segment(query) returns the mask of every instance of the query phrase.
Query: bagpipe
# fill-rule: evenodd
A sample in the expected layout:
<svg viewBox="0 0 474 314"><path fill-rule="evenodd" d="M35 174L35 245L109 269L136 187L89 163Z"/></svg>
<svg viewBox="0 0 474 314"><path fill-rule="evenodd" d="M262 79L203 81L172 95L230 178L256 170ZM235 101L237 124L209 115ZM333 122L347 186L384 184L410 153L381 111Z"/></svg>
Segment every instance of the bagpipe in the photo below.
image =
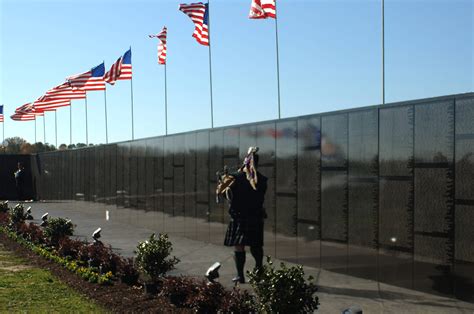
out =
<svg viewBox="0 0 474 314"><path fill-rule="evenodd" d="M242 165L236 167L230 168L225 164L222 170L216 172L217 179L216 196L216 203L220 203L221 199L224 197L230 202L232 198L232 192L230 188L235 181L234 174L241 172L245 172L247 179L250 183L253 189L256 190L256 186L257 180L256 175L257 173L254 162L254 157L260 148L256 147L249 147L248 152L246 156Z"/></svg>
<svg viewBox="0 0 474 314"><path fill-rule="evenodd" d="M242 171L242 167L232 167L230 168L226 165L224 165L223 169L216 172L217 183L216 192L216 203L219 204L225 197L229 202L232 198L232 192L230 188L235 181L234 174Z"/></svg>

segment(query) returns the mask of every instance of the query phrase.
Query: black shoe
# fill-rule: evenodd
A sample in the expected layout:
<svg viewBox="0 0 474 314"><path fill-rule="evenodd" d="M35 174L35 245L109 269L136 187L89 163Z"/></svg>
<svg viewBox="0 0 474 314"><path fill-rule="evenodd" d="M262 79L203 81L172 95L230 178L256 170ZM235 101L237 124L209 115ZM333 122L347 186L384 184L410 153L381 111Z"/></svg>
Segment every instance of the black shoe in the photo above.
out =
<svg viewBox="0 0 474 314"><path fill-rule="evenodd" d="M234 284L241 283L243 283L241 284L245 283L245 279L244 277L236 276L238 277L234 277L232 280L232 281Z"/></svg>

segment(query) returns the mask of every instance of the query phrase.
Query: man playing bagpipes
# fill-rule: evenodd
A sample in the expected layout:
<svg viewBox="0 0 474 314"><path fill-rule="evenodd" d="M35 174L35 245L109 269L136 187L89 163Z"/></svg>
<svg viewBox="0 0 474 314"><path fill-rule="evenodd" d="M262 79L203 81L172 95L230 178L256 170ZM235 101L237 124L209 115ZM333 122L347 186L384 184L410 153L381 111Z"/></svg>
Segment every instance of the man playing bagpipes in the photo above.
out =
<svg viewBox="0 0 474 314"><path fill-rule="evenodd" d="M229 202L229 214L231 217L227 230L224 242L224 246L235 246L234 257L237 271L237 275L233 280L234 282L245 283L244 268L246 257L245 246L249 246L251 253L255 260L255 267L257 271L262 267L263 257L263 231L264 221L266 214L263 206L265 193L267 188L267 178L257 171L259 157L257 153L259 147L250 147L242 165L236 172L230 174L226 168L223 173L218 173L219 180L216 192L217 198L224 196Z"/></svg>

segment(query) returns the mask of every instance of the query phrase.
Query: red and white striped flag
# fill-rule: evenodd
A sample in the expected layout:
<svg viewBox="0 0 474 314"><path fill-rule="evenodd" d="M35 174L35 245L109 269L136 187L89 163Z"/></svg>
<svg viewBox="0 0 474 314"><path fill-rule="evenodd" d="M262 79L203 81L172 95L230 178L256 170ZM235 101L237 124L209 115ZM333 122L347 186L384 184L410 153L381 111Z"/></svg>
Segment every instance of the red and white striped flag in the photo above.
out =
<svg viewBox="0 0 474 314"><path fill-rule="evenodd" d="M27 103L15 109L15 113L22 114L34 114L34 107L32 103Z"/></svg>
<svg viewBox="0 0 474 314"><path fill-rule="evenodd" d="M65 82L65 83L59 85L55 87L54 87L46 92L45 96L46 98L59 100L58 99L64 100L64 99L68 100L77 99L85 99L86 97L86 92L83 90L77 89L73 89L69 82Z"/></svg>
<svg viewBox="0 0 474 314"><path fill-rule="evenodd" d="M34 114L28 114L16 113L12 115L9 117L13 120L18 121L31 121L36 119L36 115Z"/></svg>
<svg viewBox="0 0 474 314"><path fill-rule="evenodd" d="M195 24L195 28L193 36L201 45L209 46L209 26L208 28L209 15L208 4L204 4L200 2L201 3L184 4L180 4L179 10L188 15Z"/></svg>
<svg viewBox="0 0 474 314"><path fill-rule="evenodd" d="M103 78L105 70L104 63L99 65L86 72L68 77L66 79L70 84L73 89L80 89L86 91L106 90L105 83L104 78Z"/></svg>
<svg viewBox="0 0 474 314"><path fill-rule="evenodd" d="M252 0L249 16L250 19L257 19L276 18L276 5L275 0Z"/></svg>
<svg viewBox="0 0 474 314"><path fill-rule="evenodd" d="M104 74L104 79L108 84L114 85L117 80L125 80L132 79L132 72L131 53L131 49L130 49L113 64L108 72Z"/></svg>
<svg viewBox="0 0 474 314"><path fill-rule="evenodd" d="M161 64L166 64L166 59L167 49L166 45L167 41L167 30L166 26L164 26L161 32L155 35L149 35L150 38L157 38L161 41L160 42L158 46L158 63Z"/></svg>
<svg viewBox="0 0 474 314"><path fill-rule="evenodd" d="M36 115L37 116L41 116L44 114L41 112L37 112L34 107L32 103L28 103L16 108L15 112L11 117L12 120L21 121L26 121L35 120Z"/></svg>
<svg viewBox="0 0 474 314"><path fill-rule="evenodd" d="M71 104L70 99L55 99L47 98L46 96L42 96L36 100L33 104L36 112L37 111L39 112L55 110L56 108L68 106Z"/></svg>
<svg viewBox="0 0 474 314"><path fill-rule="evenodd" d="M3 112L4 106L2 105L0 105L0 122L4 122L4 116Z"/></svg>

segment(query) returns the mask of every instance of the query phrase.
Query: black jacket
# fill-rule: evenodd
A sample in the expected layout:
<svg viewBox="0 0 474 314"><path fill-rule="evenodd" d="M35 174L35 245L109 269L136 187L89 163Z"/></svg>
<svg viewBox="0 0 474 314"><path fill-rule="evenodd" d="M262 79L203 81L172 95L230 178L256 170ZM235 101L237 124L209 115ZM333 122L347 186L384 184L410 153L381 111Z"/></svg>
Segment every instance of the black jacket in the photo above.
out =
<svg viewBox="0 0 474 314"><path fill-rule="evenodd" d="M246 174L242 172L235 174L234 173L235 181L231 187L232 195L232 199L230 203L229 213L233 219L260 219L267 218L263 207L265 193L267 189L267 177L258 172L257 173L257 190L254 190L246 178Z"/></svg>

